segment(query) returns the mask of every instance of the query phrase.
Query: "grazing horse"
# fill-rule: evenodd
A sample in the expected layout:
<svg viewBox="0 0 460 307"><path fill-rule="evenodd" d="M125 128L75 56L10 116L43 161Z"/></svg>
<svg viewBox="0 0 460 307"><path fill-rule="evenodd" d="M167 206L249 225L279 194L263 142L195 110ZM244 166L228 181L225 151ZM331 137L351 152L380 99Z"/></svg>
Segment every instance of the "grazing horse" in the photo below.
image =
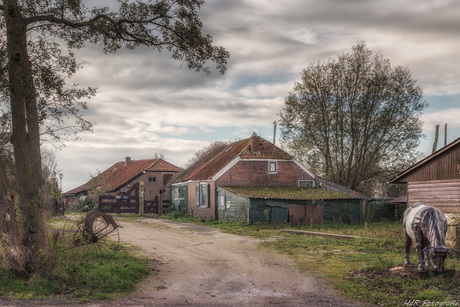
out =
<svg viewBox="0 0 460 307"><path fill-rule="evenodd" d="M445 259L448 253L458 252L451 248L445 247L445 238L447 230L447 220L445 215L437 208L430 206L423 205L419 203L416 203L405 210L403 223L405 230L406 246L405 259L405 263L410 265L410 256L409 256L412 240L416 242L416 249L418 256L418 271L425 271L424 259L427 266L433 266L436 271L443 271Z"/></svg>

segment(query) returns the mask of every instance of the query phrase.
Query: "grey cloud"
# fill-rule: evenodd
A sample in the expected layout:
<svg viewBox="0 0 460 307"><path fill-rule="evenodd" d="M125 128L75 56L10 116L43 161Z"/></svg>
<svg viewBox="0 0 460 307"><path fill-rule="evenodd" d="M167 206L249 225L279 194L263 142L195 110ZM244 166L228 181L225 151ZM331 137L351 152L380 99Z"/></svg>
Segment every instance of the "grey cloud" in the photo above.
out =
<svg viewBox="0 0 460 307"><path fill-rule="evenodd" d="M408 66L426 93L441 95L458 93L460 63L456 51L460 46L458 39L460 28L460 1L418 1L380 0L376 1L310 0L270 1L235 0L230 1L206 0L200 12L206 32L213 35L215 44L224 46L231 53L227 75L221 76L215 71L210 76L188 70L186 66L174 60L166 50L159 53L148 48L140 48L133 51L121 50L116 54L105 55L98 47L89 45L77 53L79 59L91 62L73 80L84 86L99 87L98 96L89 101L87 119L98 122L93 134L82 134L83 142L71 143L59 157L61 168L75 167L71 172L88 177L88 171L82 172L82 168L102 170L127 155L149 158L156 152L165 153L166 158L179 165L197 150L219 137L223 127L239 136L248 137L257 124L269 126L282 108L285 96L300 77L300 71L312 62L323 60L348 50L359 41L366 41L372 50L379 51L397 65ZM191 141L186 138L207 139L207 141ZM267 87L274 87L277 91L267 91Z"/></svg>

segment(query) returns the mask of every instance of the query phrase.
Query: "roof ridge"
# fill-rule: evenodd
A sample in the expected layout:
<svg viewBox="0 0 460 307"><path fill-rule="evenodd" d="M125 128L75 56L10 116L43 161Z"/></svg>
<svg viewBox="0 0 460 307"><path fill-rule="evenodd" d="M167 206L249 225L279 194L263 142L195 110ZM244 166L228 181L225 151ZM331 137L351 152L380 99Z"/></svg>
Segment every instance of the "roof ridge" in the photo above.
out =
<svg viewBox="0 0 460 307"><path fill-rule="evenodd" d="M247 143L238 154L235 155L235 157L237 157L243 154L246 149L250 146L250 140L252 136L249 138L245 139L232 143L233 144L239 142L244 143L242 142L247 141Z"/></svg>
<svg viewBox="0 0 460 307"><path fill-rule="evenodd" d="M460 137L458 137L450 143L437 150L426 157L415 163L410 166L401 172L394 176L389 181L390 183L394 183L401 178L411 172L415 169L426 163L431 160L440 155L446 151L460 143Z"/></svg>

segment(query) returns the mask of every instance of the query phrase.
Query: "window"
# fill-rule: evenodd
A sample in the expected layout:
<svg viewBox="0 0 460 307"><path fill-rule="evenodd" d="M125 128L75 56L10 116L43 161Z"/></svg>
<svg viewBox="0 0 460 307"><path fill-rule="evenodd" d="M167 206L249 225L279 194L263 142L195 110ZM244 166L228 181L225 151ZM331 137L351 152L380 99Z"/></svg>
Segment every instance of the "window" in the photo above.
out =
<svg viewBox="0 0 460 307"><path fill-rule="evenodd" d="M224 207L225 205L225 195L219 195L217 201L217 206L220 207Z"/></svg>
<svg viewBox="0 0 460 307"><path fill-rule="evenodd" d="M172 199L174 200L178 200L179 198L179 188L175 187L177 188L175 188L171 191L173 191L173 194Z"/></svg>
<svg viewBox="0 0 460 307"><path fill-rule="evenodd" d="M299 180L298 182L298 186L301 187L306 187L311 188L315 186L314 181L315 180Z"/></svg>
<svg viewBox="0 0 460 307"><path fill-rule="evenodd" d="M205 183L200 183L195 186L195 205L201 207L210 207L210 188L209 184Z"/></svg>
<svg viewBox="0 0 460 307"><path fill-rule="evenodd" d="M155 182L156 181L156 177L154 176L150 176L149 179L150 182Z"/></svg>
<svg viewBox="0 0 460 307"><path fill-rule="evenodd" d="M277 162L274 162L270 161L269 164L269 173L277 173Z"/></svg>

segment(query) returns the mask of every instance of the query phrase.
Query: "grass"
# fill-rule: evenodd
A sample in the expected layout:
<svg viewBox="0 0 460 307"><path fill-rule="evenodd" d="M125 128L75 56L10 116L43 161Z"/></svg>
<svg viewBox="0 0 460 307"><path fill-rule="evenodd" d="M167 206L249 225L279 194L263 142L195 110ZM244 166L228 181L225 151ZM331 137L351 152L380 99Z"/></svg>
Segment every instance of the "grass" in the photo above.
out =
<svg viewBox="0 0 460 307"><path fill-rule="evenodd" d="M15 300L45 298L61 298L83 302L92 300L111 299L127 293L133 290L136 283L148 274L148 266L151 261L142 256L131 246L121 245L113 257L104 257L97 253L97 249L92 245L75 248L70 248L65 235L50 235L51 248L54 256L50 270L25 277L19 277L11 273L6 266L4 259L0 259L0 296L10 298ZM54 218L50 220L49 228L60 229L66 224L64 219Z"/></svg>
<svg viewBox="0 0 460 307"><path fill-rule="evenodd" d="M260 238L275 238L275 240L265 240L262 244L267 247L289 255L296 263L299 269L311 272L328 284L334 287L343 295L368 303L384 306L402 305L409 300L436 302L460 302L460 276L428 274L412 277L403 276L389 272L389 268L402 265L404 257L404 233L401 225L396 223L374 223L367 226L342 224L304 225L293 227L289 225L247 225L241 222L222 222L172 212L159 217L180 222L194 223L219 228L224 232ZM97 257L92 249L71 249L61 248L62 241L56 240L55 249L55 269L49 274L37 274L28 278L17 278L0 265L0 296L20 299L62 297L85 302L96 299L110 299L133 290L134 284L147 274L147 261L140 256L132 253L133 248L124 246L110 259ZM284 229L295 229L349 235L373 239L360 239L348 240L294 235L281 231ZM457 258L447 258L446 269L460 271L460 264ZM117 220L134 222L143 220L138 215L116 215ZM63 219L51 218L50 228L63 228L65 223ZM417 263L416 254L412 251L412 262Z"/></svg>
<svg viewBox="0 0 460 307"><path fill-rule="evenodd" d="M64 254L60 255L63 258L58 260L58 265L52 273L44 273L38 274L25 278L20 278L4 269L0 277L0 296L18 299L64 297L71 299L83 300L84 301L94 299L110 299L133 290L135 283L144 277L147 272L146 263L140 258L133 257L128 251L128 248L122 247L120 251L116 253L114 257L110 259L98 259L89 254L79 254L80 260L74 259L70 261ZM67 255L73 258L78 258L74 255Z"/></svg>
<svg viewBox="0 0 460 307"><path fill-rule="evenodd" d="M276 240L267 240L261 244L267 247L288 255L294 259L299 269L311 272L330 285L336 288L342 295L368 303L384 306L404 305L407 300L415 300L435 302L460 302L460 276L428 274L417 275L413 278L390 272L390 268L402 265L404 261L404 232L401 224L395 223L373 223L366 226L362 225L331 224L315 225L310 224L293 227L289 225L248 225L236 222L219 222L175 213L171 213L161 217L184 222L191 222L219 228L226 232L241 235L262 238L276 238ZM363 239L345 240L289 234L280 230L284 229L295 229L349 235L370 238L374 240ZM458 258L448 258L445 265L447 269L460 271L460 264ZM417 258L415 253L412 249L411 256L412 263L417 263Z"/></svg>

